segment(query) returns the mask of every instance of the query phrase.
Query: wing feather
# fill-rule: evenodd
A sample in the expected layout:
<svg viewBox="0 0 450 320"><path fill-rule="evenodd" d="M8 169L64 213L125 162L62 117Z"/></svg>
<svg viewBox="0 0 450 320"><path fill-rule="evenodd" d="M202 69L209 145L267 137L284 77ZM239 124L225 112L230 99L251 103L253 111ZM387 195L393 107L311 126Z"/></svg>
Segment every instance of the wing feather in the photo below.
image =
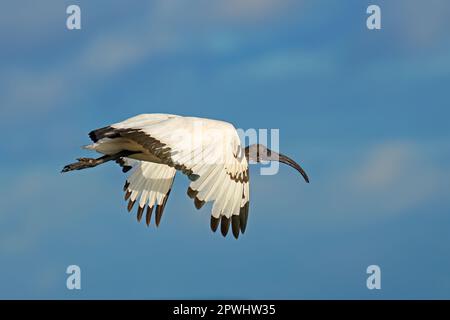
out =
<svg viewBox="0 0 450 320"><path fill-rule="evenodd" d="M137 214L138 221L140 221L143 215L145 207L147 206L146 221L147 225L149 225L152 211L155 206L157 207L156 221L158 226L162 216L170 191L176 171L175 169L163 164L152 163L152 162L139 161L135 169L125 184L125 191L129 198L128 208L130 212L135 202L139 198L139 203Z"/></svg>
<svg viewBox="0 0 450 320"><path fill-rule="evenodd" d="M211 226L217 229L217 219L221 219L221 226L222 234L227 233L230 222L233 226L233 234L237 238L236 229L244 233L247 217L239 217L239 223L231 216L239 216L248 212L249 190L248 164L245 157L240 157L243 153L239 137L236 130L231 124L215 120L167 115L140 115L98 130L91 134L95 143L92 148L97 150L116 150L122 148L140 153L129 157L135 159L162 163L141 162L140 167L145 163L155 167L152 174L137 170L141 176L132 175L128 181L129 185L126 189L127 198L133 202L140 196L139 207L147 204L149 209L156 206L157 218L159 220L170 190L175 170L179 170L188 176L191 181L188 191L188 195L193 198L195 206L199 209L206 202L213 202ZM170 181L159 181L167 175ZM161 178L157 175L162 169ZM117 140L116 144L108 142ZM157 166L165 167L159 170ZM173 171L168 173L167 168Z"/></svg>

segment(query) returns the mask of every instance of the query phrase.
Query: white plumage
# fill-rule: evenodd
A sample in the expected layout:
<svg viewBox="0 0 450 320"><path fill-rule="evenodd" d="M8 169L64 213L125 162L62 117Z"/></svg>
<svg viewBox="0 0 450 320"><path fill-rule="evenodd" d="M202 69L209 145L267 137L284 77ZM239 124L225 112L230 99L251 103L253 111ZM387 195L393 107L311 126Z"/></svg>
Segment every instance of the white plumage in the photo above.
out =
<svg viewBox="0 0 450 320"><path fill-rule="evenodd" d="M229 123L215 120L166 114L142 114L94 131L89 134L94 143L85 147L105 155L99 159L81 158L78 162L64 167L63 172L91 167L112 160L117 162L127 171L133 167L133 172L127 180L124 189L129 211L138 203L137 217L140 222L146 208L146 223L150 224L151 215L155 210L155 222L159 224L177 170L183 172L191 181L187 194L194 200L195 206L199 209L207 202L213 202L211 217L211 228L215 232L220 222L222 235L226 236L231 223L233 234L236 238L246 230L249 204L249 187L248 150L242 147L236 129ZM260 160L259 152L255 161Z"/></svg>
<svg viewBox="0 0 450 320"><path fill-rule="evenodd" d="M85 147L107 155L112 155L124 150L139 152L125 158L136 159L135 170L126 183L126 199L130 201L129 210L133 207L134 202L138 200L138 220L142 218L143 210L147 205L148 210L154 207L163 209L164 201L168 196L177 168L187 174L192 180L189 189L189 195L194 199L196 207L200 208L205 202L213 202L212 217L218 220L223 216L228 219L224 221L223 233L225 233L233 215L237 216L244 211L249 200L248 175L248 165L240 144L240 140L235 128L231 124L221 121L191 117L183 117L166 114L143 114L95 131L91 135L96 143ZM145 144L146 138L152 138L153 145ZM158 225L161 217L156 209L156 221ZM147 216L148 223L152 213ZM162 149L166 152L163 156ZM245 221L244 225L241 229L245 229Z"/></svg>

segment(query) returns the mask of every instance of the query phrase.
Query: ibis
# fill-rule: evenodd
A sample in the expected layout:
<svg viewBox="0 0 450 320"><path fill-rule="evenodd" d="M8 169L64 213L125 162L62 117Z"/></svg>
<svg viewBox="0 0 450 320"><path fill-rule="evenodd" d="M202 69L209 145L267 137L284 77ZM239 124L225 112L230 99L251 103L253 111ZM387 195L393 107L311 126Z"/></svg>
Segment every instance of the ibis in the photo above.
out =
<svg viewBox="0 0 450 320"><path fill-rule="evenodd" d="M84 147L102 154L100 158L78 158L76 162L65 166L61 172L91 168L110 161L114 161L121 166L124 173L132 170L124 185L125 200L129 202L127 208L130 212L137 203L137 220L141 221L145 215L145 222L149 226L153 211L156 226L159 226L172 186L177 170L185 175L190 181L187 193L193 201L196 208L200 209L205 203L212 202L210 226L214 233L220 225L221 234L226 237L231 225L232 233L236 239L246 231L249 209L249 162L276 161L289 165L299 172L308 184L310 179L300 165L290 158L269 149L261 144L253 144L246 147L242 146L238 132L232 124L223 121L193 117L188 117L169 114L142 114L123 121L91 131L89 135L93 143Z"/></svg>

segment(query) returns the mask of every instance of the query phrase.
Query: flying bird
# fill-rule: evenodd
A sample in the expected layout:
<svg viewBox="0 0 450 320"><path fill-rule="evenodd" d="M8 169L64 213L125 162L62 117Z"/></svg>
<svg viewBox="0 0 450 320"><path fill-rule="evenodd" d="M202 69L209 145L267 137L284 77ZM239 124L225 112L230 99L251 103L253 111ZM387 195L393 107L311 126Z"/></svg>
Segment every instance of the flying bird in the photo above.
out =
<svg viewBox="0 0 450 320"><path fill-rule="evenodd" d="M166 114L142 114L90 132L89 136L93 143L84 147L104 155L98 158L78 158L76 162L65 166L61 172L91 168L110 161L114 161L121 166L123 173L133 169L124 186L125 200L129 202L127 208L130 212L137 201L137 220L141 221L144 215L147 226L150 224L153 211L155 212L155 225L159 226L172 186L176 172L180 171L191 180L187 193L190 198L194 200L195 207L199 209L207 202L213 202L210 226L215 233L219 226L224 237L228 234L230 226L236 239L246 231L249 208L249 162L278 161L294 168L302 175L305 181L309 183L309 178L301 166L287 156L275 152L260 144L253 144L244 148L241 144L238 132L231 123L215 120Z"/></svg>

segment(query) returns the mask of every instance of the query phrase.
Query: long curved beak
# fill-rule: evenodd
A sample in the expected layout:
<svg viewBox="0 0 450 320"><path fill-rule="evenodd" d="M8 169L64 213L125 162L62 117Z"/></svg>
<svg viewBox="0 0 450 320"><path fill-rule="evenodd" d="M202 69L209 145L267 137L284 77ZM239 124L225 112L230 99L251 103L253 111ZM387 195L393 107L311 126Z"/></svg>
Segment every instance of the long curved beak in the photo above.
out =
<svg viewBox="0 0 450 320"><path fill-rule="evenodd" d="M286 164L297 170L303 177L306 182L309 183L309 177L300 165L290 158L284 155L280 154L279 155L279 162Z"/></svg>

